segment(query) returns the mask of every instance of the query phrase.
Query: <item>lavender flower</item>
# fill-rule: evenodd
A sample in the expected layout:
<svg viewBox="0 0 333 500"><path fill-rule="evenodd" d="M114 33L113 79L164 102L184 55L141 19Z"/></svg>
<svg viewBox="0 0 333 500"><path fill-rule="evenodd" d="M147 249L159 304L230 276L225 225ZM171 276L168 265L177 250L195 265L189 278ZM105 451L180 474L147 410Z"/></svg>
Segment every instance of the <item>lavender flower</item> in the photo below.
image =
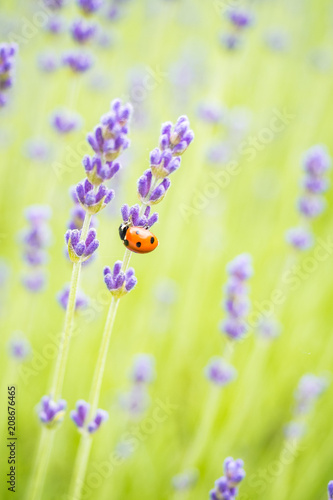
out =
<svg viewBox="0 0 333 500"><path fill-rule="evenodd" d="M128 123L131 117L132 112L132 108L130 104L123 105L119 99L115 99L111 104L111 111L103 116L101 119L101 124L96 127L92 133L88 134L87 139L90 145L97 155L107 161L112 161L118 157L123 150L127 149L129 145L128 132Z"/></svg>
<svg viewBox="0 0 333 500"><path fill-rule="evenodd" d="M51 73L58 69L60 66L60 62L56 54L55 54L51 52L44 52L39 55L38 60L38 65L40 69L46 73Z"/></svg>
<svg viewBox="0 0 333 500"><path fill-rule="evenodd" d="M108 289L112 295L119 298L131 291L137 284L137 280L134 273L134 269L130 268L124 273L122 270L122 261L118 261L114 264L113 271L108 267L104 267L104 281Z"/></svg>
<svg viewBox="0 0 333 500"><path fill-rule="evenodd" d="M104 1L105 0L77 0L77 4L84 14L88 15L94 13L103 5Z"/></svg>
<svg viewBox="0 0 333 500"><path fill-rule="evenodd" d="M78 400L76 404L76 410L72 410L70 413L70 416L73 421L78 428L83 428L84 426L89 413L90 407L89 403L83 400Z"/></svg>
<svg viewBox="0 0 333 500"><path fill-rule="evenodd" d="M8 347L9 355L14 359L21 362L27 359L31 353L31 346L27 338L24 337L22 333L17 333L8 341Z"/></svg>
<svg viewBox="0 0 333 500"><path fill-rule="evenodd" d="M298 201L298 209L301 216L307 219L312 219L318 216L324 211L326 204L324 197L322 195L327 189L329 184L325 176L331 165L331 159L325 146L321 145L315 145L304 154L302 162L302 167L305 173L305 176L302 182L303 192ZM286 235L287 240L296 250L306 250L313 245L313 238L309 229L304 229L300 228L291 228Z"/></svg>
<svg viewBox="0 0 333 500"><path fill-rule="evenodd" d="M305 251L309 249L313 246L314 242L313 236L309 230L305 228L301 227L294 227L296 228L291 228L287 231L286 236L286 241L291 245L297 250Z"/></svg>
<svg viewBox="0 0 333 500"><path fill-rule="evenodd" d="M26 142L24 150L25 155L30 159L37 162L42 163L47 162L50 158L50 147L48 143L41 139L36 138L31 138Z"/></svg>
<svg viewBox="0 0 333 500"><path fill-rule="evenodd" d="M57 300L61 307L65 310L67 309L68 301L69 297L70 287L71 286L67 285L57 294ZM89 301L87 296L82 292L78 291L76 296L75 311L85 309L88 305Z"/></svg>
<svg viewBox="0 0 333 500"><path fill-rule="evenodd" d="M228 384L235 379L236 375L236 370L232 366L227 363L220 357L213 357L210 361L208 365L205 370L206 375L209 380L218 386L222 387Z"/></svg>
<svg viewBox="0 0 333 500"><path fill-rule="evenodd" d="M328 500L333 500L333 481L331 480L328 484Z"/></svg>
<svg viewBox="0 0 333 500"><path fill-rule="evenodd" d="M24 274L22 277L21 281L25 288L31 292L35 293L43 291L45 289L47 281L47 277L45 271L38 269L40 270L33 270Z"/></svg>
<svg viewBox="0 0 333 500"><path fill-rule="evenodd" d="M232 23L235 28L239 29L243 29L248 27L252 25L254 21L254 18L253 13L248 10L244 9L236 8L238 9L231 9L227 12L227 16L228 20Z"/></svg>
<svg viewBox="0 0 333 500"><path fill-rule="evenodd" d="M56 402L52 400L51 396L43 396L40 403L40 407L38 413L41 422L50 427L57 423L61 422L64 416L65 411L66 407L66 400L61 399Z"/></svg>
<svg viewBox="0 0 333 500"><path fill-rule="evenodd" d="M224 462L224 476L220 477L215 483L215 488L210 491L210 500L234 500L238 494L238 487L239 483L243 480L245 476L245 472L243 468L244 464L243 460L239 459L235 460L231 457L228 457Z"/></svg>
<svg viewBox="0 0 333 500"><path fill-rule="evenodd" d="M205 122L216 125L222 122L225 112L223 108L217 103L206 102L202 102L198 107L197 111L199 118Z"/></svg>
<svg viewBox="0 0 333 500"><path fill-rule="evenodd" d="M85 52L81 51L72 51L66 53L63 58L63 64L71 69L75 73L81 73L85 72L91 68L93 64L93 58L90 53Z"/></svg>
<svg viewBox="0 0 333 500"><path fill-rule="evenodd" d="M135 358L131 373L131 380L135 383L151 383L155 377L154 359L151 355L145 354L138 354Z"/></svg>
<svg viewBox="0 0 333 500"><path fill-rule="evenodd" d="M121 212L124 223L129 223L135 226L137 226L149 228L153 226L157 222L158 218L158 214L154 213L150 216L150 210L151 210L149 206L147 206L142 216L140 216L140 208L137 204L131 207L126 204L121 207Z"/></svg>
<svg viewBox="0 0 333 500"><path fill-rule="evenodd" d="M162 125L160 138L159 141L159 146L162 151L164 151L167 149L171 150L173 156L177 156L183 154L194 139L194 133L190 128L189 119L185 116L180 116L174 126L171 122L167 122Z"/></svg>
<svg viewBox="0 0 333 500"><path fill-rule="evenodd" d="M138 180L138 192L140 200L147 205L151 205L156 204L162 201L165 196L167 191L171 185L171 181L167 178L164 178L155 188L151 190L152 176L152 172L149 168Z"/></svg>
<svg viewBox="0 0 333 500"><path fill-rule="evenodd" d="M5 106L7 102L7 98L5 94L8 90L12 86L14 81L15 59L17 54L18 46L13 43L1 43L0 46L0 107Z"/></svg>
<svg viewBox="0 0 333 500"><path fill-rule="evenodd" d="M98 186L102 183L114 177L121 167L120 163L115 161L109 161L103 162L101 158L97 156L93 156L93 157L86 155L83 160L83 165L85 169L88 180L95 186Z"/></svg>
<svg viewBox="0 0 333 500"><path fill-rule="evenodd" d="M63 32L65 28L65 24L63 18L57 15L52 15L54 16L50 17L46 26L46 30L50 33L54 35L57 35Z"/></svg>
<svg viewBox="0 0 333 500"><path fill-rule="evenodd" d="M180 166L181 161L180 157L174 157L172 151L168 149L162 151L156 147L150 154L150 168L152 173L156 179L162 179L168 176L172 173L176 171Z"/></svg>
<svg viewBox="0 0 333 500"><path fill-rule="evenodd" d="M71 132L80 128L82 120L80 115L70 110L65 109L61 109L56 111L52 115L51 120L51 124L55 131L62 135L67 134Z"/></svg>
<svg viewBox="0 0 333 500"><path fill-rule="evenodd" d="M89 230L85 241L81 241L81 230L68 230L65 235L65 240L68 246L68 250L69 256L72 262L83 262L90 258L97 249L99 245L99 242L96 238L96 230L93 228Z"/></svg>
<svg viewBox="0 0 333 500"><path fill-rule="evenodd" d="M237 33L225 33L220 36L220 42L222 46L228 50L236 50L240 48L243 42L243 41L239 34Z"/></svg>
<svg viewBox="0 0 333 500"><path fill-rule="evenodd" d="M89 433L91 434L97 431L103 422L107 421L109 417L108 412L104 410L100 409L98 409L95 416L93 420L89 423L87 428Z"/></svg>
<svg viewBox="0 0 333 500"><path fill-rule="evenodd" d="M103 422L107 421L109 417L108 412L101 409L97 409L94 419L86 425L86 421L89 415L90 405L86 401L82 400L78 400L76 404L76 410L72 410L70 413L70 417L80 431L86 427L89 433L93 433L97 431Z"/></svg>
<svg viewBox="0 0 333 500"><path fill-rule="evenodd" d="M79 201L83 208L90 214L96 214L106 206L114 197L114 192L112 189L108 189L104 184L101 184L95 192L94 187L87 178L85 180L77 184L76 191Z"/></svg>
<svg viewBox="0 0 333 500"><path fill-rule="evenodd" d="M81 44L84 44L90 41L95 35L97 31L97 25L82 19L78 19L73 22L71 26L71 34L74 40L75 41Z"/></svg>
<svg viewBox="0 0 333 500"><path fill-rule="evenodd" d="M253 275L251 256L247 254L241 254L231 261L227 266L227 270L229 275L229 279L226 286L226 298L224 302L224 307L227 314L226 318L221 324L221 331L223 332L231 339L237 340L243 337L247 331L246 318L249 312L250 304L246 282Z"/></svg>

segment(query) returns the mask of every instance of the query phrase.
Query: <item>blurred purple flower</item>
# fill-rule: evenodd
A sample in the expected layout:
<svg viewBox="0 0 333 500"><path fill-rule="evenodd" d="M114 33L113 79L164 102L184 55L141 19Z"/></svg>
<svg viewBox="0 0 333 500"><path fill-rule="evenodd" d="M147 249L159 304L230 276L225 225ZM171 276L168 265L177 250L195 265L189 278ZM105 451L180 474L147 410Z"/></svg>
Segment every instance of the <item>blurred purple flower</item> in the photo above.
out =
<svg viewBox="0 0 333 500"><path fill-rule="evenodd" d="M57 298L58 302L63 309L66 310L67 308L70 290L70 286L66 285L59 293L58 291ZM76 311L84 309L88 306L89 302L89 301L88 297L83 293L84 292L78 291L76 297L75 309Z"/></svg>
<svg viewBox="0 0 333 500"><path fill-rule="evenodd" d="M27 338L21 333L16 332L8 342L8 350L11 357L17 361L24 361L28 358L31 353L31 346Z"/></svg>
<svg viewBox="0 0 333 500"><path fill-rule="evenodd" d="M213 357L209 362L205 370L206 375L208 379L216 385L222 387L220 386L225 386L235 379L236 375L236 370L232 366L227 363L220 357Z"/></svg>
<svg viewBox="0 0 333 500"><path fill-rule="evenodd" d="M92 56L90 53L79 50L72 51L66 53L63 57L63 64L71 69L75 73L82 73L88 71L92 66L94 61Z"/></svg>
<svg viewBox="0 0 333 500"><path fill-rule="evenodd" d="M135 383L150 383L154 380L155 376L155 361L153 356L148 354L137 354L134 359L134 363L131 372L131 380Z"/></svg>
<svg viewBox="0 0 333 500"><path fill-rule="evenodd" d="M48 425L46 426L51 426L55 424L55 423L59 423L63 419L66 407L66 400L61 399L56 402L52 400L51 396L43 396L40 403L40 407L38 413L40 419L42 423Z"/></svg>
<svg viewBox="0 0 333 500"><path fill-rule="evenodd" d="M96 35L97 29L97 25L88 21L84 19L78 19L72 22L71 29L71 33L72 37L77 43L84 44L88 42Z"/></svg>
<svg viewBox="0 0 333 500"><path fill-rule="evenodd" d="M52 114L51 119L51 124L55 131L61 134L67 134L75 130L79 129L82 123L82 117L77 113L68 109L59 109Z"/></svg>
<svg viewBox="0 0 333 500"><path fill-rule="evenodd" d="M312 247L314 243L314 239L312 233L308 229L301 227L294 227L296 228L291 228L287 231L286 236L286 241L291 245L297 250L305 251Z"/></svg>

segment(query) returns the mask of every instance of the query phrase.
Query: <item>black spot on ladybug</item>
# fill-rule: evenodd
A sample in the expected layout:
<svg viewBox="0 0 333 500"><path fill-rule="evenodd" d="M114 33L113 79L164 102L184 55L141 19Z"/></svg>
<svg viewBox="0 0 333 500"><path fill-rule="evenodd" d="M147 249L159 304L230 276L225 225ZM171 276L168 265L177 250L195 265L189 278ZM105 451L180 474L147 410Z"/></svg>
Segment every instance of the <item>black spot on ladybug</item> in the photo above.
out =
<svg viewBox="0 0 333 500"><path fill-rule="evenodd" d="M136 245L136 247L140 248L141 246L141 242L137 242Z"/></svg>
<svg viewBox="0 0 333 500"><path fill-rule="evenodd" d="M138 231L137 229L136 234L139 235L140 233L139 229Z"/></svg>
<svg viewBox="0 0 333 500"><path fill-rule="evenodd" d="M125 246L128 246L129 244L128 240L125 239L124 242Z"/></svg>
<svg viewBox="0 0 333 500"><path fill-rule="evenodd" d="M152 245L154 243L155 239L154 237L151 237L150 241Z"/></svg>

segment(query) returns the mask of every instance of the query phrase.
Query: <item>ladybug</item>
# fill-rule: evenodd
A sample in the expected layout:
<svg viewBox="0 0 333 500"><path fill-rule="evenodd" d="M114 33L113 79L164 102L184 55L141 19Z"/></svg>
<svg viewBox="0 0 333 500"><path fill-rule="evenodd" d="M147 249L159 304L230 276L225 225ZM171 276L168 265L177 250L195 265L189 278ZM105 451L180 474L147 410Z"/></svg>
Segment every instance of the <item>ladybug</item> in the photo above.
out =
<svg viewBox="0 0 333 500"><path fill-rule="evenodd" d="M119 228L119 234L121 239L126 247L133 252L138 253L148 253L154 250L158 245L158 240L154 234L150 232L147 228L135 226L130 226L130 227L126 224L121 224Z"/></svg>

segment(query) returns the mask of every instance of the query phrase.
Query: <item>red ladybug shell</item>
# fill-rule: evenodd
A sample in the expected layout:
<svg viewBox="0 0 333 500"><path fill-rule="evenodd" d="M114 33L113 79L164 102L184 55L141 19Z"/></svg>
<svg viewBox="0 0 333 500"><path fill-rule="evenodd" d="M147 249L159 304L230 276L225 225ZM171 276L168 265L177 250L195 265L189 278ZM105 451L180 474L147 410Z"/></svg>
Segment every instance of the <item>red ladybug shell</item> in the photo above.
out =
<svg viewBox="0 0 333 500"><path fill-rule="evenodd" d="M127 229L125 237L123 241L125 246L130 250L136 253L148 253L154 250L158 245L158 240L155 235L145 228L133 226Z"/></svg>

